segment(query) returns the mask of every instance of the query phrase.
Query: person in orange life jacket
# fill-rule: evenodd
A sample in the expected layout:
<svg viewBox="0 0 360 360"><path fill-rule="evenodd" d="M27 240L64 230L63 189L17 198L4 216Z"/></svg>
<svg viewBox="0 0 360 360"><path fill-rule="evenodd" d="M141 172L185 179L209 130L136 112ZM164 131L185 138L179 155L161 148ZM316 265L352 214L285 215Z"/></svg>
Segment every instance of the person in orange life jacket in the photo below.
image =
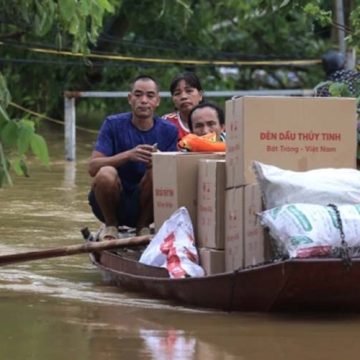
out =
<svg viewBox="0 0 360 360"><path fill-rule="evenodd" d="M112 239L117 237L119 224L137 228L137 235L143 235L153 220L152 170L151 165L152 153L158 149L162 151L176 151L178 134L176 127L168 122L155 115L155 111L160 102L158 85L153 78L142 74L133 81L128 97L128 101L132 111L108 116L102 125L89 164L89 175L94 178L89 196L89 203L96 217L105 224L100 234L100 240Z"/></svg>
<svg viewBox="0 0 360 360"><path fill-rule="evenodd" d="M172 123L178 128L179 138L180 139L184 136L190 133L188 122L188 116L193 107L203 101L203 91L201 83L195 73L188 72L175 76L170 86L170 91L176 111L162 116L163 118Z"/></svg>
<svg viewBox="0 0 360 360"><path fill-rule="evenodd" d="M225 118L223 110L218 106L214 104L210 103L201 103L192 109L189 114L189 120L188 124L191 133L201 136L205 135L209 133L216 133L216 141L225 141L226 137L225 128Z"/></svg>

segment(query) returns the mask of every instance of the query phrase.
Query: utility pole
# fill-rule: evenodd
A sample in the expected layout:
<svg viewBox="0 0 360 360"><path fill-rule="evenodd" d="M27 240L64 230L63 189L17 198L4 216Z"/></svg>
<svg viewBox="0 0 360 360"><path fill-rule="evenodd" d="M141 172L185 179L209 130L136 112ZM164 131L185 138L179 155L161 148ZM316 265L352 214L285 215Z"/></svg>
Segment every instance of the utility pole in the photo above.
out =
<svg viewBox="0 0 360 360"><path fill-rule="evenodd" d="M339 50L342 54L346 55L345 33L345 28L344 11L343 0L336 0L336 20L338 32L338 36Z"/></svg>
<svg viewBox="0 0 360 360"><path fill-rule="evenodd" d="M343 0L336 0L336 19L337 27L339 50L344 56L346 60L345 67L348 69L354 69L356 60L355 57L355 52L353 48L348 49L346 48L345 37L345 30L344 7Z"/></svg>

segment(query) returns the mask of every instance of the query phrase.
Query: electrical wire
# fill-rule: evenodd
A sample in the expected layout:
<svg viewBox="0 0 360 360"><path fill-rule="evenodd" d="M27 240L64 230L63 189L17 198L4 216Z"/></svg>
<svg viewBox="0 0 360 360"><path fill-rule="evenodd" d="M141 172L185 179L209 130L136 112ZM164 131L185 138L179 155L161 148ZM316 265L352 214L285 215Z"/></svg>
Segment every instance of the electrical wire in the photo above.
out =
<svg viewBox="0 0 360 360"><path fill-rule="evenodd" d="M64 122L58 119L55 119L44 114L39 113L32 110L24 107L11 101L9 105L22 111L28 113L37 117L40 119L44 119L53 123L55 123L62 126L65 126ZM76 129L90 133L94 134L98 134L98 131L79 126L76 126Z"/></svg>
<svg viewBox="0 0 360 360"><path fill-rule="evenodd" d="M76 52L56 50L48 48L31 47L27 47L26 50L32 52L40 54L63 56L82 58L110 60L126 62L130 62L158 64L174 64L193 65L232 66L303 66L321 64L321 59L285 60L209 60L187 59L169 59L150 57L141 57L111 54L105 54L95 53L85 54ZM0 41L0 45L2 46L6 45L6 43Z"/></svg>

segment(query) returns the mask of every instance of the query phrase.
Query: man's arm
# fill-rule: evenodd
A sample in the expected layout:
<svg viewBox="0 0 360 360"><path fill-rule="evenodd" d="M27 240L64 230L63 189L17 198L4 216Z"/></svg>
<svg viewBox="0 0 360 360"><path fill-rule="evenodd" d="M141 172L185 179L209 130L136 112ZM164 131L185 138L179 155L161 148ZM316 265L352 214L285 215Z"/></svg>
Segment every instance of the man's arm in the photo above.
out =
<svg viewBox="0 0 360 360"><path fill-rule="evenodd" d="M94 150L90 159L89 164L89 173L91 177L95 176L101 167L106 166L112 166L116 168L124 164L129 161L137 161L142 162L148 164L151 162L151 155L154 150L153 146L144 144L145 145L139 145L134 148L127 151L122 152L112 156L108 156L98 151Z"/></svg>

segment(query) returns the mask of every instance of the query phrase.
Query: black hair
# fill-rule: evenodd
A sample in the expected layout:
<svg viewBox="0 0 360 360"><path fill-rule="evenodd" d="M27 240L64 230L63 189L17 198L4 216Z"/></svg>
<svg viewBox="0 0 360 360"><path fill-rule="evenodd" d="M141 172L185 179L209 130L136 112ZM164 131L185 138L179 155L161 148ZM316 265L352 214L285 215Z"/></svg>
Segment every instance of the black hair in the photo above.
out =
<svg viewBox="0 0 360 360"><path fill-rule="evenodd" d="M149 80L153 81L156 85L158 91L160 90L159 88L159 84L157 82L152 76L144 74L141 74L134 78L130 85L130 91L134 90L133 89L133 87L136 81L141 80Z"/></svg>
<svg viewBox="0 0 360 360"><path fill-rule="evenodd" d="M225 123L225 117L224 112L220 107L215 104L207 102L203 103L201 103L194 107L190 112L188 118L188 125L191 132L193 131L192 118L193 113L198 109L205 108L210 108L215 110L217 114L220 125L224 125Z"/></svg>
<svg viewBox="0 0 360 360"><path fill-rule="evenodd" d="M203 91L201 83L199 79L195 73L191 72L186 72L176 76L172 81L170 85L170 91L171 95L173 95L177 86L179 82L183 80L190 86L197 89L199 91Z"/></svg>
<svg viewBox="0 0 360 360"><path fill-rule="evenodd" d="M327 75L329 75L336 71L344 69L345 65L345 59L344 55L340 52L334 51L335 50L331 50L327 52L322 56L322 62L324 70Z"/></svg>

